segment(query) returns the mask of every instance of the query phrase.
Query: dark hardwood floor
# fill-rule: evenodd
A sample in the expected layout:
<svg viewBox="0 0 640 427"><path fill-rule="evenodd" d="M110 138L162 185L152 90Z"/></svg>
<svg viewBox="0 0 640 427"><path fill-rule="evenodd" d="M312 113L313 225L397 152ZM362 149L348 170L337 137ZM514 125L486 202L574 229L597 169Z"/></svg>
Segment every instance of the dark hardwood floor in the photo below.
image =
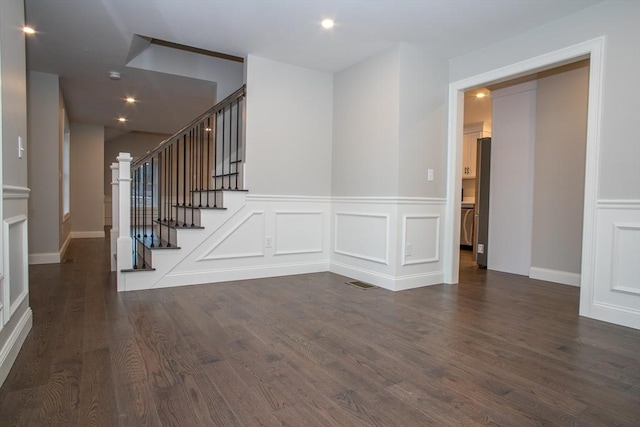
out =
<svg viewBox="0 0 640 427"><path fill-rule="evenodd" d="M381 289L361 290L344 284L345 277L326 273L118 294L108 269L108 242L99 239L73 240L64 265L31 266L31 303L35 323L0 393L0 425L125 426L223 426L232 425L347 426L499 425L510 426L554 425L605 426L640 425L640 332L577 316L579 289L475 268L465 253L459 286L441 285L395 293Z"/></svg>

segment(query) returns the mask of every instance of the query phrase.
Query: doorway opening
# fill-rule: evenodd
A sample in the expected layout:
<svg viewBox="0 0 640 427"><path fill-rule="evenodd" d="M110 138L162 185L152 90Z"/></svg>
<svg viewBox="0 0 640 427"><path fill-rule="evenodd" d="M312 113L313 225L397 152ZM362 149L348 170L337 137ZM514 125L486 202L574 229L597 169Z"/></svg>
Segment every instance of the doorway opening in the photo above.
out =
<svg viewBox="0 0 640 427"><path fill-rule="evenodd" d="M449 93L449 129L447 195L447 209L444 240L444 283L457 283L460 263L459 247L460 243L461 176L463 121L464 92L470 90L519 78L589 58L589 81L585 170L584 179L584 202L580 280L581 293L580 304L580 314L588 317L592 303L594 242L595 242L595 217L597 182L597 170L600 141L600 124L604 54L604 37L586 42L506 66L451 83Z"/></svg>

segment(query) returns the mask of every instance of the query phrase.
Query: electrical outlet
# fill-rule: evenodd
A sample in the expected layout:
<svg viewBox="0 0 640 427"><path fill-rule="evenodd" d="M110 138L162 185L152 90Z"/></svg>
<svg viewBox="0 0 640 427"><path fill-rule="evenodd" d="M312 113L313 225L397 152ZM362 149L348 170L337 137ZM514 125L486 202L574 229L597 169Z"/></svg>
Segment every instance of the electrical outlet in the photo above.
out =
<svg viewBox="0 0 640 427"><path fill-rule="evenodd" d="M413 244L410 243L406 244L405 253L406 256L411 256L412 254L412 245Z"/></svg>
<svg viewBox="0 0 640 427"><path fill-rule="evenodd" d="M272 248L273 243L272 238L271 236L267 236L265 239L265 247L268 248Z"/></svg>
<svg viewBox="0 0 640 427"><path fill-rule="evenodd" d="M477 247L477 253L482 254L484 254L484 244L478 244Z"/></svg>
<svg viewBox="0 0 640 427"><path fill-rule="evenodd" d="M23 158L23 152L25 151L24 142L23 138L20 135L18 138L18 158Z"/></svg>

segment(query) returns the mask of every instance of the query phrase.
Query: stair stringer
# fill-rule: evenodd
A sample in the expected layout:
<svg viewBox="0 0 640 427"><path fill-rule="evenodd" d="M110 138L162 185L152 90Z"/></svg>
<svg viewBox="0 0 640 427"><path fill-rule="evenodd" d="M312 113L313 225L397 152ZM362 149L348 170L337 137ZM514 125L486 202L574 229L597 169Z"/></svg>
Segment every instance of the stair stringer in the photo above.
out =
<svg viewBox="0 0 640 427"><path fill-rule="evenodd" d="M154 287L170 287L193 284L200 284L329 271L330 220L329 211L330 203L322 198L280 197L249 196L245 205L232 219L216 230L207 240L202 242L156 283ZM289 219L299 220L297 231L303 236L299 239L300 247L286 247L283 237L277 230L293 226ZM277 226L278 218L287 223Z"/></svg>
<svg viewBox="0 0 640 427"><path fill-rule="evenodd" d="M122 283L118 290L129 291L151 289L157 287L159 282L196 248L203 242L207 240L228 222L232 220L243 208L246 203L246 191L223 191L224 210L210 210L204 209L200 211L200 224L204 229L176 228L177 246L181 249L170 250L152 249L152 266L155 270L128 272L122 272Z"/></svg>

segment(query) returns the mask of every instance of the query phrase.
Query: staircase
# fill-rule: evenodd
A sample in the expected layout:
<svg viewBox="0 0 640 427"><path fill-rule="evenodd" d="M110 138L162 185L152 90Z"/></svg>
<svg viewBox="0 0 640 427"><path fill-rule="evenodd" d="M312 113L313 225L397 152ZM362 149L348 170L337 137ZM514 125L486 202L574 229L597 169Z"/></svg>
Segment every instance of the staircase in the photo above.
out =
<svg viewBox="0 0 640 427"><path fill-rule="evenodd" d="M189 267L190 275L180 274L182 264L203 261L202 252L213 239L219 238L242 211L246 203L246 192L243 188L243 126L245 90L244 86L194 120L142 157L134 160L128 153L120 153L117 163L112 164L113 217L114 221L111 233L112 271L117 271L118 291L137 290L207 282L193 272L198 268Z"/></svg>

